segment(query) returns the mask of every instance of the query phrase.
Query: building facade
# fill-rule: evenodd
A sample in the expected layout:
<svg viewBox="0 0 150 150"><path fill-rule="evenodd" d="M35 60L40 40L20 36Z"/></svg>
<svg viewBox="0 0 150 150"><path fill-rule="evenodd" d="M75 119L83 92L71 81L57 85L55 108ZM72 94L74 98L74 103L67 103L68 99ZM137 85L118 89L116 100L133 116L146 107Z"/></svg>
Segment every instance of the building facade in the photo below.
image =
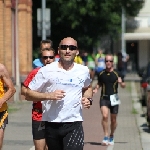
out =
<svg viewBox="0 0 150 150"><path fill-rule="evenodd" d="M32 67L32 0L0 0L0 51L0 63L4 64L7 68L11 76L16 80L17 75L19 76L26 75L31 71Z"/></svg>
<svg viewBox="0 0 150 150"><path fill-rule="evenodd" d="M150 0L145 0L142 8L139 12L139 14L135 17L127 17L126 20L126 30L124 34L125 46L125 52L129 54L130 58L128 64L129 70L132 71L136 72L143 67L145 67L150 59L150 10L149 8L150 4ZM118 51L122 51L121 47L122 40L115 42L114 46L114 50Z"/></svg>
<svg viewBox="0 0 150 150"><path fill-rule="evenodd" d="M132 59L133 63L133 66L137 69L141 69L139 68L145 67L150 59L150 6L150 0L145 0L145 2L142 8L137 16L138 17L131 18L127 18L127 23L126 21L127 28L126 32L124 36L126 41L126 50L131 56L130 62Z"/></svg>

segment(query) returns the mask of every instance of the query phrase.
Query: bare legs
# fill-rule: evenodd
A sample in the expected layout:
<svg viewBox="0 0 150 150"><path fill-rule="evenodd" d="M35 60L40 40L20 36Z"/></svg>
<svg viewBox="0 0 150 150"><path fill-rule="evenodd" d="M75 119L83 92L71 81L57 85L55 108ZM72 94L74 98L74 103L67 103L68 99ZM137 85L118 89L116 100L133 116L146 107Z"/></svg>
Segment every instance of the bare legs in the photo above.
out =
<svg viewBox="0 0 150 150"><path fill-rule="evenodd" d="M2 150L3 141L4 135L4 129L0 129L0 150Z"/></svg>
<svg viewBox="0 0 150 150"><path fill-rule="evenodd" d="M106 136L108 136L109 135L108 132L108 120L109 108L107 106L103 106L100 108L102 115L102 124L105 137ZM117 114L111 114L110 118L111 120L110 130L111 128L110 136L111 134L113 136L115 130L117 126L117 120L116 122Z"/></svg>

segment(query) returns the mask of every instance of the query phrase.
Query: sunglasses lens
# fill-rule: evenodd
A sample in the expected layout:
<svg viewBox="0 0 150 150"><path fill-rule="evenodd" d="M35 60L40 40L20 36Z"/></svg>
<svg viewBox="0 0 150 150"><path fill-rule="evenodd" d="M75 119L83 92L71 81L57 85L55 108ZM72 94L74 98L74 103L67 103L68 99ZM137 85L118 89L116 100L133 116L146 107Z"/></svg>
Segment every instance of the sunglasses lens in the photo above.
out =
<svg viewBox="0 0 150 150"><path fill-rule="evenodd" d="M107 60L104 62L114 62L111 60Z"/></svg>
<svg viewBox="0 0 150 150"><path fill-rule="evenodd" d="M78 48L76 46L70 45L69 48L69 50L76 50Z"/></svg>
<svg viewBox="0 0 150 150"><path fill-rule="evenodd" d="M53 59L55 57L53 56L49 56L50 59Z"/></svg>
<svg viewBox="0 0 150 150"><path fill-rule="evenodd" d="M67 48L70 48L68 49L72 51L73 50L77 50L77 47L73 45L60 45L60 48L63 50L67 50Z"/></svg>
<svg viewBox="0 0 150 150"><path fill-rule="evenodd" d="M68 45L62 45L59 47L63 50L67 50Z"/></svg>
<svg viewBox="0 0 150 150"><path fill-rule="evenodd" d="M54 56L43 56L43 59L49 59L47 58L54 59Z"/></svg>

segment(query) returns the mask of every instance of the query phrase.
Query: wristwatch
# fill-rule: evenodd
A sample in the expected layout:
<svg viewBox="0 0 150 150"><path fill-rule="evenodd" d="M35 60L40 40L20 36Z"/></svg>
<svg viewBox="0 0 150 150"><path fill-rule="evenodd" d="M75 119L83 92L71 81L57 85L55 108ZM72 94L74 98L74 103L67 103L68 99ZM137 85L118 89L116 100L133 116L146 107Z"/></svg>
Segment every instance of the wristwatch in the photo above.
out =
<svg viewBox="0 0 150 150"><path fill-rule="evenodd" d="M86 98L90 101L90 105L92 105L93 99L91 98Z"/></svg>

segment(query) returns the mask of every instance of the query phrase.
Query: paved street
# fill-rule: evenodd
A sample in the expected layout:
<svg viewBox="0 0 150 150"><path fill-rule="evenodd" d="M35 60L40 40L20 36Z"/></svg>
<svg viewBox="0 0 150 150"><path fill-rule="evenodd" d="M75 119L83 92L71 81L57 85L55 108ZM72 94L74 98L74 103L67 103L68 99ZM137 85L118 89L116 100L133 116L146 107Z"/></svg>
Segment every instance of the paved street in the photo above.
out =
<svg viewBox="0 0 150 150"><path fill-rule="evenodd" d="M103 138L102 126L101 125L101 116L99 108L99 100L100 92L94 95L94 101L92 107L88 110L83 110L84 118L83 127L84 125L85 139L85 145L84 150L142 150L142 147L143 143L149 138L150 140L150 136L148 132L149 129L145 130L141 128L143 124L143 122L141 122L146 120L142 117L142 112L139 113L141 114L137 114L133 111L135 111L133 107L134 106L136 107L136 101L134 105L133 106L133 95L135 95L130 92L131 90L130 83L129 83L126 89L119 89L121 102L118 118L118 126L115 135L115 145L106 147L105 146L101 146L101 142ZM24 101L22 102L11 105L15 109L20 109L11 113L9 116L9 123L6 129L5 135L4 142L3 150L34 150L33 146L31 130L31 104L33 103ZM147 147L146 145L143 150L148 150L149 145L150 144L146 143ZM140 137L144 135L144 136L146 138ZM145 125L147 123L145 122L144 122ZM134 81L133 84L134 86Z"/></svg>

